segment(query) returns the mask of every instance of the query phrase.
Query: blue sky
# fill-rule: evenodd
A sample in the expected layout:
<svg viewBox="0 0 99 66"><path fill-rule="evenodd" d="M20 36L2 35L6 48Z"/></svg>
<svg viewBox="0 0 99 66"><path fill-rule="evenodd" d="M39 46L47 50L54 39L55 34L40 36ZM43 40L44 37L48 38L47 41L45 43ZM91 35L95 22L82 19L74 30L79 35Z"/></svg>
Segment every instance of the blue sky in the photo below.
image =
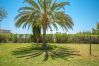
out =
<svg viewBox="0 0 99 66"><path fill-rule="evenodd" d="M68 33L75 33L81 31L85 31L90 30L95 27L96 23L99 22L99 0L66 0L69 1L71 5L69 6L67 6L66 10L66 14L70 15L72 17L74 24L73 30L69 30ZM15 25L14 17L15 19L15 17L18 13L18 9L23 6L25 6L28 4L24 4L23 1L24 0L0 0L0 7L2 7L6 9L8 13L7 18L5 18L1 23L0 21L1 27L1 28L11 30L11 32L16 33L23 33L21 34L27 33L31 33L31 29L27 30L29 29L16 28ZM61 32L65 33L64 32L59 26L59 30L57 32ZM47 33L51 33L49 29L47 32ZM53 33L55 33L56 31L57 30L53 30ZM58 0L61 1L67 1L65 0Z"/></svg>

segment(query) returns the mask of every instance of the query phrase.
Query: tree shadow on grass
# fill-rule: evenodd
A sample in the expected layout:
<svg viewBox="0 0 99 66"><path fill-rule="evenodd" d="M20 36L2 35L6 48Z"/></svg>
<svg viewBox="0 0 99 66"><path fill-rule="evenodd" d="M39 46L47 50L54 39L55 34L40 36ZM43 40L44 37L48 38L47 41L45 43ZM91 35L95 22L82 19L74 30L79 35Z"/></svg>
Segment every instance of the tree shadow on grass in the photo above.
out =
<svg viewBox="0 0 99 66"><path fill-rule="evenodd" d="M17 48L16 50L12 51L13 56L14 55L17 55L17 58L24 58L28 59L40 56L40 55L44 54L44 61L47 61L50 56L52 59L62 58L60 59L69 60L67 59L72 58L76 56L80 56L79 51L75 51L75 50L68 47L66 48L59 47L54 45L48 45L47 49L43 49L41 46L41 44L33 44L33 46L31 47L25 47Z"/></svg>

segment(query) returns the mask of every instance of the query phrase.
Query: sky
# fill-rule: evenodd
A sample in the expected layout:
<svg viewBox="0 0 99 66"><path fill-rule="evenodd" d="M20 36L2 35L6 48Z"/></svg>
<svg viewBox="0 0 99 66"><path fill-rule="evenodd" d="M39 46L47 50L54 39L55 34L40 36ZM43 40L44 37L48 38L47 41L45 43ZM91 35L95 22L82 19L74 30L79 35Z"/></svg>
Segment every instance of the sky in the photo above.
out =
<svg viewBox="0 0 99 66"><path fill-rule="evenodd" d="M69 15L69 17L70 15L74 23L73 29L68 31L69 32L65 31L64 31L59 27L58 31L57 32L54 28L52 32L49 30L47 30L47 33L54 33L58 32L65 33L73 33L71 34L76 33L82 31L89 31L93 28L94 28L97 22L99 22L99 0L58 0L61 1L66 1L70 2L70 5L68 6L66 6L66 11L65 13ZM0 0L0 7L3 7L5 10L6 8L6 10L8 14L6 18L1 22L0 23L1 27L0 28L4 29L11 30L12 33L27 34L33 33L32 32L30 27L30 29L26 28L27 29L17 28L15 26L15 21L14 19L18 13L18 9L23 6L27 6L27 4L22 2L25 0Z"/></svg>

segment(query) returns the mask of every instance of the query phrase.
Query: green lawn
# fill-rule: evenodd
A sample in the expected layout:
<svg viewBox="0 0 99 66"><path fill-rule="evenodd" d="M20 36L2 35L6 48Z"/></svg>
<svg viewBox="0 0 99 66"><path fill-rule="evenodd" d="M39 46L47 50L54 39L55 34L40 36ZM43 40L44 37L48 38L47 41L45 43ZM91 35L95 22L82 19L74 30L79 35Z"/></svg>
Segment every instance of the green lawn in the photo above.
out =
<svg viewBox="0 0 99 66"><path fill-rule="evenodd" d="M99 44L93 44L92 49L92 56L89 55L89 45L87 44L55 44L60 48L52 49L48 50L48 52L43 50L39 50L29 49L31 48L31 44L15 44L11 43L13 44L0 44L0 66L99 66ZM47 58L45 54L45 53L48 53Z"/></svg>

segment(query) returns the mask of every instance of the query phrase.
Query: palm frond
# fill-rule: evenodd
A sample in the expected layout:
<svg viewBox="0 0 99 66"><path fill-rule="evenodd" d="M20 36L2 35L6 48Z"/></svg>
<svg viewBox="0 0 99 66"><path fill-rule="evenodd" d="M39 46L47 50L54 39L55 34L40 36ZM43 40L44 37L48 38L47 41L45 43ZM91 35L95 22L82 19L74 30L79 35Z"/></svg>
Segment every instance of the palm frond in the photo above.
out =
<svg viewBox="0 0 99 66"><path fill-rule="evenodd" d="M31 4L33 8L37 10L41 10L40 9L37 2L33 0L26 0L26 2L30 4L30 6Z"/></svg>
<svg viewBox="0 0 99 66"><path fill-rule="evenodd" d="M19 11L25 11L23 10L29 11L33 11L35 9L32 7L22 7L17 11L21 12Z"/></svg>
<svg viewBox="0 0 99 66"><path fill-rule="evenodd" d="M54 11L56 10L57 11L61 9L61 8L65 9L63 8L67 5L69 5L69 2L66 2L56 3L57 2L53 3L52 7L51 5L51 10Z"/></svg>
<svg viewBox="0 0 99 66"><path fill-rule="evenodd" d="M53 26L57 31L58 29L58 25L64 30L72 29L74 24L73 25L73 21L71 17L65 13L63 9L61 8L63 8L67 5L69 5L69 2L57 2L57 0L25 0L27 3L31 5L32 6L29 6L23 7L19 9L19 14L15 17L16 23L15 25L18 27L24 26L22 27L25 28L26 26L34 28L32 29L35 30L37 29L32 27L38 27L36 28L41 27L38 29L45 28L44 30L47 30L45 29L50 28L52 31L52 27L50 26Z"/></svg>

